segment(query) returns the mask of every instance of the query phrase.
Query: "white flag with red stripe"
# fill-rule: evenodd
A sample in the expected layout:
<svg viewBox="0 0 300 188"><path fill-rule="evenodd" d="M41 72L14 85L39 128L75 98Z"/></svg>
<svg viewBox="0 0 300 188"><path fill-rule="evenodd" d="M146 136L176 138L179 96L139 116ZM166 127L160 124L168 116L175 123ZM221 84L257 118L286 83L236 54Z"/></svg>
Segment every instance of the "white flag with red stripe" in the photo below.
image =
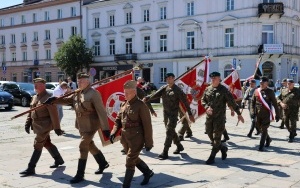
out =
<svg viewBox="0 0 300 188"><path fill-rule="evenodd" d="M242 89L238 72L235 69L231 74L226 77L222 83L232 94L235 100L241 100L243 98L243 94Z"/></svg>

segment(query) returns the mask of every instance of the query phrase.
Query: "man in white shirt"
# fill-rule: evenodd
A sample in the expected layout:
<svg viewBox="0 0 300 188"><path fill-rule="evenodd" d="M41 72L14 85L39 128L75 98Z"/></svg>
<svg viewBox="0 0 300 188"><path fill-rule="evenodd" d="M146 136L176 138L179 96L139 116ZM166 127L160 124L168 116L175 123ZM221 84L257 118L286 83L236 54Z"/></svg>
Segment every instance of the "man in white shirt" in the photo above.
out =
<svg viewBox="0 0 300 188"><path fill-rule="evenodd" d="M65 82L61 82L60 85L57 86L53 91L53 96L55 97L59 97L63 96L66 92L68 87L68 84ZM62 105L57 105L57 106L59 117L60 122L63 116L63 112Z"/></svg>
<svg viewBox="0 0 300 188"><path fill-rule="evenodd" d="M75 91L77 88L77 87L76 83L72 81L71 77L68 77L68 84L71 89L71 91Z"/></svg>

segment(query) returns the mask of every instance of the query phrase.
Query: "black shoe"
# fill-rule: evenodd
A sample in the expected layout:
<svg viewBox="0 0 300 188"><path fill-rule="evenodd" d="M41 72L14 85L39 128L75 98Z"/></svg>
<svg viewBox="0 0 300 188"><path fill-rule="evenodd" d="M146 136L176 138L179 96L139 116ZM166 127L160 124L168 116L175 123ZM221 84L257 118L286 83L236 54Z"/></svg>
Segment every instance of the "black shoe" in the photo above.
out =
<svg viewBox="0 0 300 188"><path fill-rule="evenodd" d="M185 138L190 138L194 135L191 134L186 134Z"/></svg>
<svg viewBox="0 0 300 188"><path fill-rule="evenodd" d="M209 158L206 162L206 164L210 165L215 163L215 161L213 157L209 157Z"/></svg>
<svg viewBox="0 0 300 188"><path fill-rule="evenodd" d="M222 156L222 160L225 160L227 157L227 153L228 149L225 145L224 148L223 146L221 150Z"/></svg>
<svg viewBox="0 0 300 188"><path fill-rule="evenodd" d="M20 174L24 176L30 176L35 174L35 168L33 168L27 167L29 168L19 173Z"/></svg>
<svg viewBox="0 0 300 188"><path fill-rule="evenodd" d="M153 173L152 169L150 173L146 175L144 173L144 178L142 182L141 181L140 185L144 185L148 184L150 179L154 174L154 171Z"/></svg>
<svg viewBox="0 0 300 188"><path fill-rule="evenodd" d="M222 142L226 142L230 139L229 138L225 138L220 141Z"/></svg>
<svg viewBox="0 0 300 188"><path fill-rule="evenodd" d="M259 147L258 150L258 151L263 152L265 151L263 147Z"/></svg>
<svg viewBox="0 0 300 188"><path fill-rule="evenodd" d="M247 136L247 137L252 138L252 134L248 133Z"/></svg>
<svg viewBox="0 0 300 188"><path fill-rule="evenodd" d="M272 142L272 139L270 138L266 140L266 142L265 147L269 147L271 142Z"/></svg>
<svg viewBox="0 0 300 188"><path fill-rule="evenodd" d="M256 132L255 135L260 135L260 132Z"/></svg>
<svg viewBox="0 0 300 188"><path fill-rule="evenodd" d="M293 138L289 138L288 142L291 143L293 142Z"/></svg>
<svg viewBox="0 0 300 188"><path fill-rule="evenodd" d="M183 148L182 144L178 144L177 147L177 149L172 153L175 154L180 154L180 152L184 150L184 146Z"/></svg>
<svg viewBox="0 0 300 188"><path fill-rule="evenodd" d="M163 152L159 155L157 156L162 160L168 159L168 153Z"/></svg>
<svg viewBox="0 0 300 188"><path fill-rule="evenodd" d="M284 129L284 126L281 126L278 128L283 129Z"/></svg>
<svg viewBox="0 0 300 188"><path fill-rule="evenodd" d="M180 141L184 141L184 140L183 136L179 135L181 136L178 136L179 140Z"/></svg>
<svg viewBox="0 0 300 188"><path fill-rule="evenodd" d="M104 166L100 168L96 171L95 170L95 174L103 174L104 169L108 168L109 166L110 165L106 162L105 166Z"/></svg>

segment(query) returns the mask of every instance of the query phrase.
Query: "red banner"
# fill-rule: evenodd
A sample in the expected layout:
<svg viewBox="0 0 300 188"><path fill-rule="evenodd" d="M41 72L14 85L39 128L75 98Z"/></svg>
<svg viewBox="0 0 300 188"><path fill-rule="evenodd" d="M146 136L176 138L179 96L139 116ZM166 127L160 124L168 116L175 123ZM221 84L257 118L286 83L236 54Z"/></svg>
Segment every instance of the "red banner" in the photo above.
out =
<svg viewBox="0 0 300 188"><path fill-rule="evenodd" d="M102 99L107 112L107 115L110 128L110 132L112 130L114 125L115 119L117 115L120 110L120 105L125 99L123 86L126 81L131 80L132 80L132 74L128 74L116 79L102 85L98 86L95 87L96 90L101 93ZM103 146L111 144L110 143L109 138L105 137L103 135L101 130L98 130L102 143ZM118 133L115 140L120 139L120 135Z"/></svg>
<svg viewBox="0 0 300 188"><path fill-rule="evenodd" d="M242 89L238 72L235 69L231 74L226 77L222 83L232 94L235 100L242 100L243 96L243 94Z"/></svg>
<svg viewBox="0 0 300 188"><path fill-rule="evenodd" d="M201 104L201 98L207 86L207 77L208 71L207 73L208 65L208 61L203 61L193 68L186 73L176 79L175 83L187 94L187 97L190 104L190 107L195 119L199 117L206 112L205 111L205 110ZM185 106L181 104L181 105L186 112Z"/></svg>

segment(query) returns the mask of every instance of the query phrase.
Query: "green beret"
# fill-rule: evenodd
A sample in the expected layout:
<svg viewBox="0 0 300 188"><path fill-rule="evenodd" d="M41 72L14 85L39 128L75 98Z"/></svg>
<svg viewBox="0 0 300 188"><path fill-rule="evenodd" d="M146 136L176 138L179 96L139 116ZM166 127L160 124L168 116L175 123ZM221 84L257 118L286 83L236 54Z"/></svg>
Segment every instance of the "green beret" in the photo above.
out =
<svg viewBox="0 0 300 188"><path fill-rule="evenodd" d="M42 78L35 78L34 80L33 78L33 83L44 83L45 85L46 82L47 81Z"/></svg>
<svg viewBox="0 0 300 188"><path fill-rule="evenodd" d="M260 78L260 82L269 82L269 79L267 77L263 76L261 77Z"/></svg>
<svg viewBox="0 0 300 188"><path fill-rule="evenodd" d="M209 77L220 77L220 73L218 72L213 72L209 74Z"/></svg>
<svg viewBox="0 0 300 188"><path fill-rule="evenodd" d="M135 89L137 86L137 82L134 80L130 80L124 83L124 89Z"/></svg>
<svg viewBox="0 0 300 188"><path fill-rule="evenodd" d="M85 72L81 72L77 74L77 79L85 78L89 78L89 75Z"/></svg>
<svg viewBox="0 0 300 188"><path fill-rule="evenodd" d="M169 72L167 74L166 72L165 78L170 77L170 76L175 77L175 75L173 73Z"/></svg>

